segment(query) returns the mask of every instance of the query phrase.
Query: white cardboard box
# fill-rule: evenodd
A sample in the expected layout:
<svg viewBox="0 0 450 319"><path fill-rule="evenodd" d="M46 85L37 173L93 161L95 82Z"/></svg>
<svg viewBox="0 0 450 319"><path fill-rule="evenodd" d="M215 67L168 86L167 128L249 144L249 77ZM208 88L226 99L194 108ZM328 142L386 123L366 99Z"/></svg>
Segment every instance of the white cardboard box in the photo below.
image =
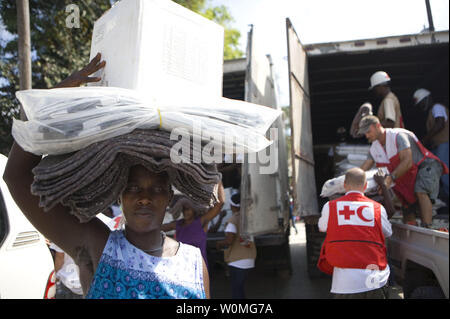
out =
<svg viewBox="0 0 450 319"><path fill-rule="evenodd" d="M223 27L169 0L121 0L96 21L94 25L91 47L91 59L99 52L107 63L105 68L95 76L102 76L102 81L90 85L112 86L133 89L156 101L178 98L182 99L215 98L222 96L223 49L224 35Z"/></svg>

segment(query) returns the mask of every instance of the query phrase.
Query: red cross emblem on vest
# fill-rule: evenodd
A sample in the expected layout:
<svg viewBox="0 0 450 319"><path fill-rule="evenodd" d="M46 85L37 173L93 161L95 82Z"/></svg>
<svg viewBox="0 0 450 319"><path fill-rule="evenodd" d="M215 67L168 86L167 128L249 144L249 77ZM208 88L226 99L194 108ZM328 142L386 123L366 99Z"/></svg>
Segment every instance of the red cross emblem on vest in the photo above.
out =
<svg viewBox="0 0 450 319"><path fill-rule="evenodd" d="M351 225L370 226L374 226L374 221L373 204L366 202L357 202L343 201L339 201L336 206L337 210L338 221L338 225Z"/></svg>
<svg viewBox="0 0 450 319"><path fill-rule="evenodd" d="M355 211L351 210L349 206L344 206L344 209L340 211L339 210L339 215L343 215L345 220L350 220L350 216L355 215Z"/></svg>

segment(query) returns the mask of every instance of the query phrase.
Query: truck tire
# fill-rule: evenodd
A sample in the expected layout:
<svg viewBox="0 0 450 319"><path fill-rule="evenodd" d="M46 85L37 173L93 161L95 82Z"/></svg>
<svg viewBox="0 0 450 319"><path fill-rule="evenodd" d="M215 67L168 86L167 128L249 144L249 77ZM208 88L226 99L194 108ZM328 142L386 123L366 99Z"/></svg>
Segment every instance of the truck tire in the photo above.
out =
<svg viewBox="0 0 450 319"><path fill-rule="evenodd" d="M402 286L403 286L404 298L407 299L421 299L418 297L423 296L435 289L428 289L431 287L435 287L439 289L438 283L432 271L424 267L414 263L410 262L406 269L405 276Z"/></svg>
<svg viewBox="0 0 450 319"><path fill-rule="evenodd" d="M322 272L317 268L317 264L320 254L322 244L325 238L326 234L319 231L317 224L311 224L305 223L306 239L307 240L306 244L307 252L307 271L310 278L313 279L326 277L327 275Z"/></svg>
<svg viewBox="0 0 450 319"><path fill-rule="evenodd" d="M413 290L410 296L410 299L445 299L445 296L441 288L436 286L421 286L423 287L418 287Z"/></svg>
<svg viewBox="0 0 450 319"><path fill-rule="evenodd" d="M292 268L291 257L289 239L289 232L287 232L285 242L281 245L280 249L283 253L284 258L282 258L284 262L282 264L283 266L278 269L277 270L277 276L281 278L285 279L289 278L292 274Z"/></svg>
<svg viewBox="0 0 450 319"><path fill-rule="evenodd" d="M283 235L283 239L274 245L269 242L262 243L257 237L256 243L257 253L256 263L256 267L270 271L274 271L278 275L279 275L283 278L289 277L292 273L291 255L290 251L289 238L289 232Z"/></svg>

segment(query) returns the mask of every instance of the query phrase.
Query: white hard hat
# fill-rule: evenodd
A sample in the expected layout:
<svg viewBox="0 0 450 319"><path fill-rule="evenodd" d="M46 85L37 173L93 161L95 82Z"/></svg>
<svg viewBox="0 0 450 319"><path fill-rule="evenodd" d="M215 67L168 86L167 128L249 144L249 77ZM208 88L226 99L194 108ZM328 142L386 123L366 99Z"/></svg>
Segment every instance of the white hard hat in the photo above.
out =
<svg viewBox="0 0 450 319"><path fill-rule="evenodd" d="M370 81L371 87L370 85L369 90L373 89L376 86L385 83L389 82L391 79L387 73L383 71L377 71L371 76Z"/></svg>
<svg viewBox="0 0 450 319"><path fill-rule="evenodd" d="M416 90L413 95L413 97L415 105L416 105L422 101L425 98L431 94L431 92L425 89L421 88L421 89Z"/></svg>

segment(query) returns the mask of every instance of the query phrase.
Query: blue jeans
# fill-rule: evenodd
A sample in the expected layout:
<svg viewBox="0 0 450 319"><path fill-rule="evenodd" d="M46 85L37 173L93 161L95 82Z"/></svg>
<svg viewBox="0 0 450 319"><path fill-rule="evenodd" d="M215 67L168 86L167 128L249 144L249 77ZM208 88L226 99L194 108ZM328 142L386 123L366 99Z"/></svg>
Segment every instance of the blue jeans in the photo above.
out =
<svg viewBox="0 0 450 319"><path fill-rule="evenodd" d="M434 154L443 162L449 167L449 143L447 142L439 145L435 148L431 150L433 154ZM449 193L449 174L447 174L441 176L441 181L443 186L444 192L448 201Z"/></svg>
<svg viewBox="0 0 450 319"><path fill-rule="evenodd" d="M243 269L231 266L229 266L230 272L232 291L232 299L245 299L245 281L248 275L249 270L251 269Z"/></svg>

